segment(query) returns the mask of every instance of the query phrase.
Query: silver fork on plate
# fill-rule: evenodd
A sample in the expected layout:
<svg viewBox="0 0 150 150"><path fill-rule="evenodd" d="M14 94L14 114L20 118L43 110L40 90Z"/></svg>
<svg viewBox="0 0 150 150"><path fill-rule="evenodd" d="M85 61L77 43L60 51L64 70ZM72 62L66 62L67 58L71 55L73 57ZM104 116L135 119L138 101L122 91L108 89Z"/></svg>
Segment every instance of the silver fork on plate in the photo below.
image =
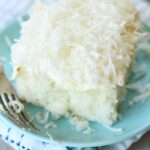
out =
<svg viewBox="0 0 150 150"><path fill-rule="evenodd" d="M24 106L18 98L16 92L10 82L7 78L1 66L0 67L0 112L7 116L10 119L17 125L22 128L32 130L38 130L34 125L27 115L27 114L24 110Z"/></svg>

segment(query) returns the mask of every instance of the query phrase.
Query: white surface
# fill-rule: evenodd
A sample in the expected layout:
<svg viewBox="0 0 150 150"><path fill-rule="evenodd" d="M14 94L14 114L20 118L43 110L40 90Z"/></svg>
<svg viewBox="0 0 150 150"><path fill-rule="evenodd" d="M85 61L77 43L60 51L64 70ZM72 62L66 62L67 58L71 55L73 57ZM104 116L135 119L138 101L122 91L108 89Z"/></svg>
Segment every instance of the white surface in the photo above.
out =
<svg viewBox="0 0 150 150"><path fill-rule="evenodd" d="M1 140L0 141L0 149L3 150L13 150L13 148L12 148L5 143Z"/></svg>

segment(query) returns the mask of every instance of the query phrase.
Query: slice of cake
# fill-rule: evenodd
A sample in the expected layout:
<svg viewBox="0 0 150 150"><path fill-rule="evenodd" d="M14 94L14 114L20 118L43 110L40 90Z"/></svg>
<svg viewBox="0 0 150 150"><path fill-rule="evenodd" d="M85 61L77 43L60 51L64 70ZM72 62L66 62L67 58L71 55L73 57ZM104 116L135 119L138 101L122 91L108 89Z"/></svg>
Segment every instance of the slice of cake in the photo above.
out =
<svg viewBox="0 0 150 150"><path fill-rule="evenodd" d="M53 116L65 116L70 117L75 116L80 117L89 121L94 121L105 124L111 125L117 118L117 109L118 105L125 95L125 83L132 69L135 59L135 47L138 39L139 21L138 14L130 1L114 0L61 0L51 4L38 3L34 5L29 14L30 19L22 24L21 35L17 42L12 47L13 76L16 81L16 86L19 96L29 102L43 106L50 111Z"/></svg>

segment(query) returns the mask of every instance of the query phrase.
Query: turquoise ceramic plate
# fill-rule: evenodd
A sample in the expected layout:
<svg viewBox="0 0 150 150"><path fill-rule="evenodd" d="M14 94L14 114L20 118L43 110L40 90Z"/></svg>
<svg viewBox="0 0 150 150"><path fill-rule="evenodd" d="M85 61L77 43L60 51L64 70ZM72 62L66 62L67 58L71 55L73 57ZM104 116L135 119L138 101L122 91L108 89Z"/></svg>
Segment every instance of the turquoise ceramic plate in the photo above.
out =
<svg viewBox="0 0 150 150"><path fill-rule="evenodd" d="M82 146L86 147L101 146L112 144L126 139L134 136L143 131L146 131L150 126L150 99L146 101L143 103L138 103L132 107L128 107L128 100L132 98L136 93L132 91L128 91L128 94L125 101L124 102L121 106L120 109L121 114L123 115L123 119L122 119L118 121L114 125L114 127L123 129L123 132L118 133L112 132L104 127L100 124L96 123L95 122L91 123L91 127L97 130L89 135L87 135L82 133L76 132L75 128L69 124L68 120L64 118L60 119L61 120L54 121L58 126L58 128L52 129L46 129L42 126L35 122L36 126L40 128L40 132L31 132L25 131L21 129L18 127L5 116L4 115L0 115L1 120L2 119L12 127L27 135L39 140L43 142L51 142L47 135L48 131L52 136L54 140L55 141L59 142L66 146L78 147L82 147ZM10 63L10 49L6 43L5 39L7 35L12 41L19 36L19 34L20 28L19 23L15 22L11 24L0 33L0 56L1 56L7 59L4 63L5 70L8 77L10 77L12 69ZM150 66L150 62L147 54L143 51L139 53L138 54L137 61L137 65L139 65L144 62L145 63L149 66ZM27 104L25 108L29 113L31 118L33 116L38 112L42 112L43 108L32 105L31 104ZM150 71L149 69L147 74L142 80L143 85L149 82L150 82ZM52 120L51 116L48 120Z"/></svg>

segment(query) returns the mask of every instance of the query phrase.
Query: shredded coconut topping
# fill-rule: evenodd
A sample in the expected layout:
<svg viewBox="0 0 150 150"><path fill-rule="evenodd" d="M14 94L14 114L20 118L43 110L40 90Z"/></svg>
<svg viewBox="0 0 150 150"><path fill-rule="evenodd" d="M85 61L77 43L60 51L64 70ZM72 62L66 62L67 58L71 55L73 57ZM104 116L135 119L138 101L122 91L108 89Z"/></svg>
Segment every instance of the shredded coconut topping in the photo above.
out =
<svg viewBox="0 0 150 150"><path fill-rule="evenodd" d="M139 24L139 20L136 14L136 11L129 0L124 3L121 2L122 0L115 1L115 0L97 0L87 0L86 2L83 0L62 0L50 5L42 4L36 4L31 11L31 17L28 22L23 23L23 27L21 33L21 37L17 43L12 48L12 57L14 68L14 72L18 73L16 68L21 65L27 72L34 75L37 72L43 72L43 74L47 74L56 84L66 89L79 90L89 90L98 89L100 84L107 82L108 84L124 86L124 77L130 64L132 59L134 59L135 44L137 40L137 36ZM37 22L42 15L42 19L39 25ZM38 64L39 69L35 68L36 64ZM37 15L37 9L40 15Z"/></svg>
<svg viewBox="0 0 150 150"><path fill-rule="evenodd" d="M25 99L29 102L43 106L53 114L51 115L59 117L64 116L69 117L76 116L71 121L77 128L77 130L88 129L84 132L89 132L91 128L88 128L89 121L94 121L111 125L117 118L117 109L119 102L124 98L125 92L125 83L129 74L132 69L135 59L135 48L139 35L139 27L140 25L137 11L135 9L130 0L123 1L119 0L61 0L51 4L36 3L33 7L29 15L30 17L28 21L22 23L21 36L12 47L12 54L13 76L16 81L17 89L19 96ZM47 123L47 118L43 118L39 116L38 119L41 124Z"/></svg>

